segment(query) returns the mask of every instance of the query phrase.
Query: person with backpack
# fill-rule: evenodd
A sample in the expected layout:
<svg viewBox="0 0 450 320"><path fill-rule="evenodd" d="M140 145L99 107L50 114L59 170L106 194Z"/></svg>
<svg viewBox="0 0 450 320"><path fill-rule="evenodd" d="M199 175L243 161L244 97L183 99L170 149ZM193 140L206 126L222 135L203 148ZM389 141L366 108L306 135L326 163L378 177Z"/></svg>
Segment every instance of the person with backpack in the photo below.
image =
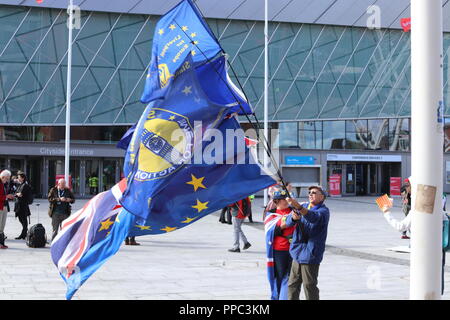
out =
<svg viewBox="0 0 450 320"><path fill-rule="evenodd" d="M227 251L232 252L241 252L239 247L240 243L240 238L242 238L244 245L243 250L250 248L251 244L247 239L241 228L244 219L248 216L251 209L251 202L248 197L230 205L230 207L232 218L232 223L234 227L234 244L232 248Z"/></svg>
<svg viewBox="0 0 450 320"><path fill-rule="evenodd" d="M31 188L28 184L26 180L26 175L23 173L18 173L18 185L16 191L14 195L15 199L15 205L14 207L15 217L19 219L19 221L22 225L22 231L20 235L14 239L16 240L25 239L27 234L28 228L28 218L31 214L29 206L33 201L33 196Z"/></svg>
<svg viewBox="0 0 450 320"><path fill-rule="evenodd" d="M48 200L50 203L48 214L52 219L52 227L53 229L52 240L56 237L62 222L70 216L71 210L71 206L75 201L74 195L70 189L66 187L66 183L65 179L59 179L57 185L51 188L48 194Z"/></svg>

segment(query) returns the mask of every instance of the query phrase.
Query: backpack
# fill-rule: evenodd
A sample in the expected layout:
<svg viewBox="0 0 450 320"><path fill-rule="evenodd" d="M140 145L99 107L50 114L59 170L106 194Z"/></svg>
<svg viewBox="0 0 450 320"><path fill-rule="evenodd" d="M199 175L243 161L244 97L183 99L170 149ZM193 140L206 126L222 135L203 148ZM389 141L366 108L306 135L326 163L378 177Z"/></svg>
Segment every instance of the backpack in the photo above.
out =
<svg viewBox="0 0 450 320"><path fill-rule="evenodd" d="M42 224L38 223L38 224L33 225L29 230L26 237L26 243L28 247L35 248L45 247L47 240L46 233L45 229Z"/></svg>
<svg viewBox="0 0 450 320"><path fill-rule="evenodd" d="M29 205L33 204L34 198L34 197L33 193L30 186L30 191L28 196L26 200L28 205Z"/></svg>

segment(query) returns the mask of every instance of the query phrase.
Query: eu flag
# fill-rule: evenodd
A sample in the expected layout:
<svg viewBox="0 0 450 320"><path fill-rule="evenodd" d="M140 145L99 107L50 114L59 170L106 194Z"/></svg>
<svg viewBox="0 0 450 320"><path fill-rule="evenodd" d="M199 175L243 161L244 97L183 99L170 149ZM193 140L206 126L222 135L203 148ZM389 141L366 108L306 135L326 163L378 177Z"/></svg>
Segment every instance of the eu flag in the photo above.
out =
<svg viewBox="0 0 450 320"><path fill-rule="evenodd" d="M232 117L223 121L216 131L216 138L220 136L226 137L221 148L217 144L217 140L209 141L203 141L201 149L204 156L203 162L199 164L188 164L176 174L176 179L171 180L156 197L151 212L143 225L135 224L128 234L135 236L164 233L179 229L199 220L209 214L270 186L274 184L275 180L263 172L260 166L256 164L248 146L246 146L244 134L236 119ZM213 157L215 163L210 163L209 154ZM230 132L235 134L230 138Z"/></svg>
<svg viewBox="0 0 450 320"><path fill-rule="evenodd" d="M142 103L147 103L152 100L152 96L155 90L163 88L167 86L170 80L181 66L186 57L191 54L195 63L207 61L215 56L222 50L214 35L207 24L201 17L198 11L190 0L183 0L177 6L161 17L156 26L153 41L151 61L145 85L144 91L141 98Z"/></svg>
<svg viewBox="0 0 450 320"><path fill-rule="evenodd" d="M209 100L198 81L191 57L190 55L177 72L177 76L170 80L170 84L162 92L163 96L159 99L150 102L140 119L136 127L125 157L124 172L127 177L128 185L121 202L127 210L145 220L153 205L155 198L162 189L186 163L190 162L196 148L195 143L201 143L200 139L194 139L195 134L199 135L209 129L216 128L229 113L233 111L232 108L216 104Z"/></svg>

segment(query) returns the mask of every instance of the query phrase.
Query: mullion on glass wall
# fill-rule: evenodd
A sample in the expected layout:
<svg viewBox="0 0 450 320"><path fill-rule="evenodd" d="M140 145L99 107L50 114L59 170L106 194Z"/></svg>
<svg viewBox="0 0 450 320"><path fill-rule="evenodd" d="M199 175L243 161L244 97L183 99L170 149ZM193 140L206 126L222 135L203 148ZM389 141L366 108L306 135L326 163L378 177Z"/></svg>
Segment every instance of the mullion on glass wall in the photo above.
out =
<svg viewBox="0 0 450 320"><path fill-rule="evenodd" d="M54 76L60 69L59 69L62 63L66 57L68 52L68 50L66 50L63 56L60 58L58 63L54 69L52 73L43 87L40 92L38 96L35 100L33 104L32 104L24 118L22 123L26 123L25 122L28 118L33 110L40 100L40 99L46 90L48 86L52 83L52 80ZM92 11L81 27L79 31L75 36L73 40L72 45L75 43L78 37L81 33L87 23L90 19L92 15Z"/></svg>
<svg viewBox="0 0 450 320"><path fill-rule="evenodd" d="M5 45L1 53L0 52L0 57L2 57L4 53L7 49L13 40L15 40L17 34L19 30L22 26L25 21L29 15L31 11L31 8L29 8L25 15L22 19L21 21L14 32L10 37L8 41Z"/></svg>
<svg viewBox="0 0 450 320"><path fill-rule="evenodd" d="M277 66L275 70L271 76L269 80L268 85L270 87L281 66L285 63L285 60L287 56L298 37L304 25L305 24L301 24L296 33L293 39L290 43L288 48L285 51L284 55ZM264 96L264 91L262 91L258 100L255 105L255 108L259 105Z"/></svg>
<svg viewBox="0 0 450 320"><path fill-rule="evenodd" d="M299 110L294 118L298 119L300 114L308 100L311 94L316 88L316 86L323 72L327 66L336 49L341 42L342 38L348 28L346 26L342 31L334 46L332 50L329 54L328 57L316 78L308 93L305 98L299 109ZM318 114L320 113L323 107L323 105L321 109L319 106Z"/></svg>
<svg viewBox="0 0 450 320"><path fill-rule="evenodd" d="M334 92L339 84L342 77L346 72L350 63L352 60L355 52L361 42L361 41L365 35L368 29L366 28L359 39L354 48L352 53L349 54L349 57L342 71L337 79L334 84L334 85L326 99L323 105L321 110L316 118L320 118ZM351 31L353 34L353 29Z"/></svg>
<svg viewBox="0 0 450 320"><path fill-rule="evenodd" d="M273 113L273 117L274 119L277 113L283 105L284 102L287 96L295 83L296 80L300 74L309 58L315 49L318 42L322 34L325 29L325 26L323 26L313 45L304 61L296 74L296 75L287 90L279 105L276 109L274 115Z"/></svg>
<svg viewBox="0 0 450 320"><path fill-rule="evenodd" d="M56 18L55 18L50 26L33 52L31 56L29 58L26 64L18 76L16 80L7 94L6 94L2 103L0 106L0 110L2 109L12 92L16 89L16 86L27 69L33 58L36 54L50 32L52 27L57 21L59 17L62 13L62 10L60 10ZM4 113L7 113L8 109L5 109Z"/></svg>
<svg viewBox="0 0 450 320"><path fill-rule="evenodd" d="M384 78L391 76L392 66L392 62L391 64L392 59L406 32L403 32L400 37L395 46L394 49L391 49L387 59L379 66L378 72L378 76L374 83L369 90L368 96L364 100L365 102L361 109L360 108L359 116L363 116L363 112L366 108L368 104L371 99L374 92L378 95L378 90L377 90L381 83ZM401 50L400 55L404 52L410 48L407 46L403 46ZM390 68L390 70L387 69Z"/></svg>
<svg viewBox="0 0 450 320"><path fill-rule="evenodd" d="M356 89L364 74L370 64L372 59L377 51L377 50L382 42L388 30L389 29L385 29L384 32L381 33L381 32L377 30L373 31L373 35L377 34L381 34L381 38L377 41L376 45L370 56L367 60L367 63L361 73L351 92L342 109L338 117L339 119L342 115L342 114L347 107L348 104Z"/></svg>
<svg viewBox="0 0 450 320"><path fill-rule="evenodd" d="M390 98L394 96L394 94L396 91L399 84L404 77L406 77L406 73L409 69L411 65L411 60L409 55L407 62L408 63L404 63L404 65L394 84L394 85L389 92L389 93L378 114L378 116L382 116L384 114L382 114L387 105ZM392 115L396 115L395 110L394 111L391 115L390 113L385 114L385 116Z"/></svg>
<svg viewBox="0 0 450 320"><path fill-rule="evenodd" d="M147 24L150 20L150 16L148 16L135 37L133 41L130 45L128 49L123 56L121 60L115 69L113 74L108 82L105 86L102 92L97 99L84 121L84 123L88 122L89 119L90 121L90 117L98 103L113 79L116 74L118 73L119 69L130 51L133 47L139 36L144 29Z"/></svg>
<svg viewBox="0 0 450 320"><path fill-rule="evenodd" d="M111 27L100 45L95 53L91 59L91 60L76 84L73 88L72 91L72 95L74 95L79 86L83 81L85 77L86 74L91 71L91 67L98 56L99 52L101 51L105 44L108 40L110 35L119 21L122 15L121 13L116 19L114 23ZM55 122L56 122L62 113L65 109L66 108L61 108L60 112L59 113L56 117L54 121Z"/></svg>

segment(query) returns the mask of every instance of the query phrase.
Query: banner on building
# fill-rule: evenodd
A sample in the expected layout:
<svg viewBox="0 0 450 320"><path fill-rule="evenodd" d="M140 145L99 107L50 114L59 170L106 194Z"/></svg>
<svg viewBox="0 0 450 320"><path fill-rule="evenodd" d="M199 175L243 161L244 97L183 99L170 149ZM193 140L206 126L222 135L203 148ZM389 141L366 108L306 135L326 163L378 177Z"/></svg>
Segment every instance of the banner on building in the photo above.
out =
<svg viewBox="0 0 450 320"><path fill-rule="evenodd" d="M401 186L402 178L400 177L390 177L390 196L400 196L401 194L400 189L401 191Z"/></svg>
<svg viewBox="0 0 450 320"><path fill-rule="evenodd" d="M329 178L329 187L330 195L333 196L341 196L341 175L339 174L331 174Z"/></svg>

